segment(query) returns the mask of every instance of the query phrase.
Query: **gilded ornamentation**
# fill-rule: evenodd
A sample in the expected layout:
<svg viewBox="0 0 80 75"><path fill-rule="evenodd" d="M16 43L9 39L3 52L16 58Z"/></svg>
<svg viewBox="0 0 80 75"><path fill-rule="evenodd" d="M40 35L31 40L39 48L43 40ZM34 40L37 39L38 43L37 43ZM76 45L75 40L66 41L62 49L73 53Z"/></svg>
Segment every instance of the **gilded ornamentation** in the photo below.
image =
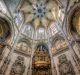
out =
<svg viewBox="0 0 80 75"><path fill-rule="evenodd" d="M33 58L33 61L32 66L33 64L32 69L32 75L52 75L51 66L51 61L48 51L48 47L47 49L46 45L42 44L40 45L38 45Z"/></svg>

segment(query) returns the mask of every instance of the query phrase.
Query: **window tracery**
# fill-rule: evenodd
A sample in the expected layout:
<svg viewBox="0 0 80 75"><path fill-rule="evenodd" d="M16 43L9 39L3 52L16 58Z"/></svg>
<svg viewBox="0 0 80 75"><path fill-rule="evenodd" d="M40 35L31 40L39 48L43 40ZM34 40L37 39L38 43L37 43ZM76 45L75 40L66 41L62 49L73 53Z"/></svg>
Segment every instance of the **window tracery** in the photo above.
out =
<svg viewBox="0 0 80 75"><path fill-rule="evenodd" d="M14 19L17 26L19 27L23 22L23 17L22 13L18 12L16 13L15 14Z"/></svg>
<svg viewBox="0 0 80 75"><path fill-rule="evenodd" d="M56 23L52 23L50 27L51 31L53 36L59 32L59 31L56 26Z"/></svg>
<svg viewBox="0 0 80 75"><path fill-rule="evenodd" d="M22 32L22 34L23 34L28 37L31 38L32 38L32 36L34 32L34 31L33 27L29 24L26 25L25 24Z"/></svg>
<svg viewBox="0 0 80 75"><path fill-rule="evenodd" d="M21 6L19 10L21 10L19 11L26 13L24 14L25 16L25 23L31 23L34 27L35 28L39 27L41 25L45 27L46 29L49 25L50 27L51 22L53 22L55 20L56 16L57 12L58 14L58 9L57 2L55 1L49 0L51 1L44 0L46 1L42 0L44 1L39 0L39 1L36 0L31 2L30 0L28 1L24 1L23 4L25 4ZM54 16L53 14L54 12ZM30 3L32 4L29 4ZM28 9L29 8L31 9Z"/></svg>

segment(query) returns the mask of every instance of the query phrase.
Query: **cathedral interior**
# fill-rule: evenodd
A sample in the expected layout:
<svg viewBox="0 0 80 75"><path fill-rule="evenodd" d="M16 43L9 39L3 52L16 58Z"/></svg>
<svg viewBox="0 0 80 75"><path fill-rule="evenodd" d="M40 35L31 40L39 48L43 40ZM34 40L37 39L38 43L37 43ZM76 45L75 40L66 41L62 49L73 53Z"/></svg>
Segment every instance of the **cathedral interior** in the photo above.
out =
<svg viewBox="0 0 80 75"><path fill-rule="evenodd" d="M0 0L0 75L80 75L80 0Z"/></svg>

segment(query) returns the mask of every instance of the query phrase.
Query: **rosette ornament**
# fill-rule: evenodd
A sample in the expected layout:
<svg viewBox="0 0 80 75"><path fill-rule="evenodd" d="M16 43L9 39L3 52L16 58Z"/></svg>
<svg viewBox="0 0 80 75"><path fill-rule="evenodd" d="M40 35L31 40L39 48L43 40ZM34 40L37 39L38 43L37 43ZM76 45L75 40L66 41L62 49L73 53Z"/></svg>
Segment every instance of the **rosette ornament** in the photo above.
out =
<svg viewBox="0 0 80 75"><path fill-rule="evenodd" d="M43 27L48 28L51 24L52 23L56 20L58 13L58 6L56 1L54 0L24 0L21 5L19 9L20 12L23 12L24 18L24 20L25 24L29 24L33 25L35 29L41 26L45 26Z"/></svg>

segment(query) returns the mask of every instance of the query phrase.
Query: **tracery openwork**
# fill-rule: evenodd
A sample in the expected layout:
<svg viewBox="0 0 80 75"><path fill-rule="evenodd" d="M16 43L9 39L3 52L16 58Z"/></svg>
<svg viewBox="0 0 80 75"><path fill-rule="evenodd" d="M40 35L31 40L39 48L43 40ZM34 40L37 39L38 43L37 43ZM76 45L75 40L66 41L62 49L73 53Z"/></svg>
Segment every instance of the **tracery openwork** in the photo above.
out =
<svg viewBox="0 0 80 75"><path fill-rule="evenodd" d="M23 29L24 32L22 32L23 34L31 39L38 40L42 40L47 39L53 36L57 33L58 33L58 30L56 26L57 20L58 19L60 19L61 23L62 22L64 18L64 14L60 8L59 10L59 6L57 1L55 0L24 0L20 3L22 4L19 4L16 10L18 14L15 19L16 19L16 24L19 25L20 25L22 21L24 25L22 26L24 26ZM23 18L23 22L22 20ZM25 31L24 29L25 27Z"/></svg>
<svg viewBox="0 0 80 75"><path fill-rule="evenodd" d="M30 24L34 26L34 28L38 28L37 27L42 25L43 26L46 28L49 27L52 22L55 21L56 18L58 13L58 6L56 1L50 0L42 0L44 1L40 0L27 0L26 2L25 0L19 9L20 11L24 13L25 21L25 23L32 23Z"/></svg>

